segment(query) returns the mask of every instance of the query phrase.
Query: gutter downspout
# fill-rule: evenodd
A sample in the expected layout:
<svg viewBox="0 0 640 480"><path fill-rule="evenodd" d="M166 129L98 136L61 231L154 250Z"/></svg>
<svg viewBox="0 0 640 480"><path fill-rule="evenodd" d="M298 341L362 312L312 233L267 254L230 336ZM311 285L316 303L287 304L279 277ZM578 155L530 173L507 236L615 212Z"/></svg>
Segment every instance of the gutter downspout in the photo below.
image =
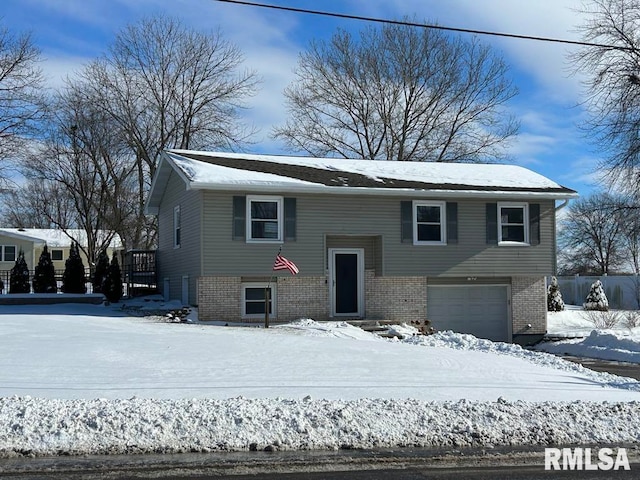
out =
<svg viewBox="0 0 640 480"><path fill-rule="evenodd" d="M554 248L553 269L554 273L557 273L557 225L555 225L554 240ZM556 223L557 213L561 210L567 206L571 199L565 199L561 204L555 207L554 218L554 224ZM546 284L546 278L545 281Z"/></svg>
<svg viewBox="0 0 640 480"><path fill-rule="evenodd" d="M567 206L571 199L565 199L561 204L555 207L555 211L556 213L558 212Z"/></svg>

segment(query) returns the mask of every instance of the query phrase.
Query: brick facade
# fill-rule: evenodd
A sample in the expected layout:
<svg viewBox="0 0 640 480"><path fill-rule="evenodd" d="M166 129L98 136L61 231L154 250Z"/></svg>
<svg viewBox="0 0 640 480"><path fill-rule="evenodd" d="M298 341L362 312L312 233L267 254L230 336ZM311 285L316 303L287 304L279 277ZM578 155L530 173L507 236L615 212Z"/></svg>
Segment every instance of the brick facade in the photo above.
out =
<svg viewBox="0 0 640 480"><path fill-rule="evenodd" d="M546 293L546 285L544 277L513 277L511 287L512 309L512 333L514 336L519 335L529 335L542 334L546 333L547 320Z"/></svg>
<svg viewBox="0 0 640 480"><path fill-rule="evenodd" d="M290 321L302 318L309 318L320 321L329 320L329 306L328 287L325 277L306 277L297 276L293 277L278 277L277 290L278 301L277 308L277 316L279 321Z"/></svg>
<svg viewBox="0 0 640 480"><path fill-rule="evenodd" d="M200 277L198 280L198 289L197 293L198 301L198 313L200 319L207 320L232 321L241 321L241 281L240 277Z"/></svg>
<svg viewBox="0 0 640 480"><path fill-rule="evenodd" d="M409 323L413 320L418 321L426 320L427 314L427 277L376 277L373 270L367 270L365 276L365 311L367 319L378 320L394 320Z"/></svg>
<svg viewBox="0 0 640 480"><path fill-rule="evenodd" d="M373 320L392 320L409 323L413 320L421 321L427 318L427 277L376 277L373 270L366 270L365 275L365 318ZM310 318L320 321L330 320L329 290L326 277L317 277L291 276L274 279L277 298L277 311L271 320L283 322L304 318ZM512 333L514 337L540 335L546 333L546 286L544 277L511 277L511 301ZM264 321L259 318L248 320L242 317L242 277L201 277L198 282L198 299L199 315L202 320L215 320L231 322Z"/></svg>
<svg viewBox="0 0 640 480"><path fill-rule="evenodd" d="M391 320L406 322L413 320L422 320L426 318L427 285L426 277L376 277L373 270L367 270L365 276L365 315L368 319ZM277 313L272 317L273 321L290 321L302 318L310 318L321 321L330 320L329 290L326 277L296 277L278 277L274 282L277 298ZM214 320L235 322L262 321L261 319L246 320L242 318L242 295L241 288L243 283L241 277L201 277L198 282L198 301L199 317L203 320Z"/></svg>
<svg viewBox="0 0 640 480"><path fill-rule="evenodd" d="M273 284L276 295L276 313L270 320L275 321L290 321L302 318L312 318L316 320L329 320L328 307L328 292L325 277L280 277L274 279ZM264 320L260 318L247 319L242 317L242 288L243 282L241 277L224 277L200 277L198 284L198 304L199 318L203 320L213 320L229 322L252 322L259 323Z"/></svg>

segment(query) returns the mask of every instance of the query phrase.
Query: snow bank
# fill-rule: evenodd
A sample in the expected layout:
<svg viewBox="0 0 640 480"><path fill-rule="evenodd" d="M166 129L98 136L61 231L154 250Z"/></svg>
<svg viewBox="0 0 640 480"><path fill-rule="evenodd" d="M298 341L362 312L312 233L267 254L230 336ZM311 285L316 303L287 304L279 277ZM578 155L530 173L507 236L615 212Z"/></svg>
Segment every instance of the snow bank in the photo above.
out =
<svg viewBox="0 0 640 480"><path fill-rule="evenodd" d="M527 350L515 344L496 342L477 338L472 335L460 334L450 331L446 331L427 336L414 336L406 338L403 342L424 346L453 348L458 350L475 351L511 356L525 360L540 366L547 367L566 372L574 372L610 386L640 392L640 382L604 372L596 372L575 363L566 361L556 356L546 353ZM554 343L539 344L538 348L544 349L548 346L552 347ZM550 353L566 353L559 347L557 351L543 350ZM594 330L596 336L593 342L597 345L601 341ZM557 342L566 345L572 341ZM589 357L591 355L577 355ZM636 349L640 346L636 344Z"/></svg>
<svg viewBox="0 0 640 480"><path fill-rule="evenodd" d="M366 399L351 401L264 399L237 398L226 400L199 399L187 400L158 400L133 398L126 400L53 400L13 397L0 399L0 457L26 455L164 453L257 450L289 450L398 447L531 445L620 444L635 442L640 438L640 403L545 402L541 403L511 402L501 399L495 402L429 402L414 400Z"/></svg>
<svg viewBox="0 0 640 480"><path fill-rule="evenodd" d="M206 326L199 324L175 324L125 316L125 311L87 305L62 307L13 307L2 316L0 370L0 423L0 457L69 454L73 455L226 451L454 446L486 447L516 445L620 444L637 442L640 435L640 382L590 370L545 353L527 351L516 345L492 342L450 332L418 337L410 326L394 327L405 338L385 340L346 323L319 323L309 319L268 329Z"/></svg>
<svg viewBox="0 0 640 480"><path fill-rule="evenodd" d="M640 335L614 331L609 331L593 330L588 337L581 339L566 340L555 342L545 342L536 346L537 350L556 354L567 355L633 363L640 363Z"/></svg>
<svg viewBox="0 0 640 480"><path fill-rule="evenodd" d="M627 328L621 324L606 330L594 330L594 324L589 318L588 313L581 307L569 305L563 312L548 312L548 336L554 338L567 338L567 340L540 343L536 346L536 350L563 355L567 355L633 363L640 363L640 327ZM626 311L617 311L621 316L625 316Z"/></svg>
<svg viewBox="0 0 640 480"><path fill-rule="evenodd" d="M346 322L330 322L320 323L310 319L300 319L300 320L287 324L275 326L274 328L292 332L295 332L309 336L316 336L328 338L345 338L357 340L374 341L384 341L381 337L374 335L363 330Z"/></svg>

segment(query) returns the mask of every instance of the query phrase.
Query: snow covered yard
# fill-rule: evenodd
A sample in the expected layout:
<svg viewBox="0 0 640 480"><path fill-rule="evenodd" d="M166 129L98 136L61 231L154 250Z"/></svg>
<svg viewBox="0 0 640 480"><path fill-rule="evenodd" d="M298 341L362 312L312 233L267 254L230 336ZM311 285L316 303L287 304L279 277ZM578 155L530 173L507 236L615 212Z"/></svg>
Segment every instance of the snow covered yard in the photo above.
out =
<svg viewBox="0 0 640 480"><path fill-rule="evenodd" d="M426 337L411 336L403 340L385 340L344 323L322 324L309 320L266 329L161 322L156 319L129 316L115 307L88 305L62 305L54 306L5 306L0 313L0 456L29 455L272 449L364 448L402 446L474 446L636 442L640 437L640 382L591 371L548 354L526 351L515 345L500 344L448 332Z"/></svg>
<svg viewBox="0 0 640 480"><path fill-rule="evenodd" d="M617 315L619 322L610 328L603 328L597 329L592 320L598 320L599 312L587 312L581 307L568 305L563 312L548 312L548 336L555 338L568 338L564 340L542 343L536 346L536 350L557 354L634 363L640 363L640 326L625 326L624 318L628 312L624 311L612 311L612 315Z"/></svg>

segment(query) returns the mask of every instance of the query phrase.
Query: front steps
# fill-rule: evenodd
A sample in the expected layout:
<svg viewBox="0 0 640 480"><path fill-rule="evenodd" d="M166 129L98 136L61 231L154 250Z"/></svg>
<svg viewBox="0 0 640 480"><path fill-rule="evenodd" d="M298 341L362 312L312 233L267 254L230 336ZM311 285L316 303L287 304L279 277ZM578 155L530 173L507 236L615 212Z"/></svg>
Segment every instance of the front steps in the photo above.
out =
<svg viewBox="0 0 640 480"><path fill-rule="evenodd" d="M360 320L346 320L346 322L354 326L356 326L368 332L375 333L386 338L402 338L402 336L396 333L389 332L389 327L395 325L400 325L407 324L417 329L419 334L426 335L433 333L433 329L429 320L415 321L406 322L395 320L373 320L364 319Z"/></svg>

